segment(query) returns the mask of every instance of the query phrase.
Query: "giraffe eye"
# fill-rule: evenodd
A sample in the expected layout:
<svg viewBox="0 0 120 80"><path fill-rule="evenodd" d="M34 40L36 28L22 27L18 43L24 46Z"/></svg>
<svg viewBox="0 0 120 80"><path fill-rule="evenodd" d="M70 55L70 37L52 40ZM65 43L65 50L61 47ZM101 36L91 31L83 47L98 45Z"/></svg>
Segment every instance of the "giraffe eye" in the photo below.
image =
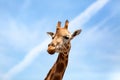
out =
<svg viewBox="0 0 120 80"><path fill-rule="evenodd" d="M69 36L63 36L64 39L69 39Z"/></svg>

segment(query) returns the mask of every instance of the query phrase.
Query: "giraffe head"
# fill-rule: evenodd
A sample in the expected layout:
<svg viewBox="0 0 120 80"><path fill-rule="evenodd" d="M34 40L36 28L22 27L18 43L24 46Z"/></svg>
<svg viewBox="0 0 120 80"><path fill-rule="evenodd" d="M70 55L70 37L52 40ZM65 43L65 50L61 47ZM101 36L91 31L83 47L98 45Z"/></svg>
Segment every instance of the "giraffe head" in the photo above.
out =
<svg viewBox="0 0 120 80"><path fill-rule="evenodd" d="M67 46L74 37L80 34L81 30L82 29L74 31L72 35L68 30L68 27L69 21L67 20L66 19L64 27L61 27L61 22L58 21L56 31L56 33L51 32L47 32L47 34L48 34L52 37L52 41L51 42L48 46L48 50L47 50L49 54L54 54L56 52L61 53L59 52L63 52L67 50L68 50Z"/></svg>

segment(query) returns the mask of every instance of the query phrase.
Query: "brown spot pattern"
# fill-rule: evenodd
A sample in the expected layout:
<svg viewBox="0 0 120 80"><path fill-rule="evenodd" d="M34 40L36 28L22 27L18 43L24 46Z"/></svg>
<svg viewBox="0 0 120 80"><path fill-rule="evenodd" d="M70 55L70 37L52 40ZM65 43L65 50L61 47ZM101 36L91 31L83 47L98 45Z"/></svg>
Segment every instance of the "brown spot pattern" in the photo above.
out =
<svg viewBox="0 0 120 80"><path fill-rule="evenodd" d="M68 58L68 55L65 57Z"/></svg>
<svg viewBox="0 0 120 80"><path fill-rule="evenodd" d="M63 60L64 60L64 56L61 52L59 58Z"/></svg>
<svg viewBox="0 0 120 80"><path fill-rule="evenodd" d="M67 50L69 47L70 46L66 46Z"/></svg>
<svg viewBox="0 0 120 80"><path fill-rule="evenodd" d="M67 65L68 64L68 60L66 60L65 64Z"/></svg>
<svg viewBox="0 0 120 80"><path fill-rule="evenodd" d="M64 64L62 63L58 63L56 67L57 67L56 70L56 72L60 73L61 72L64 70Z"/></svg>
<svg viewBox="0 0 120 80"><path fill-rule="evenodd" d="M55 75L57 76L54 76L53 80L60 80L60 76L59 75Z"/></svg>
<svg viewBox="0 0 120 80"><path fill-rule="evenodd" d="M67 54L67 52L64 52L64 54Z"/></svg>

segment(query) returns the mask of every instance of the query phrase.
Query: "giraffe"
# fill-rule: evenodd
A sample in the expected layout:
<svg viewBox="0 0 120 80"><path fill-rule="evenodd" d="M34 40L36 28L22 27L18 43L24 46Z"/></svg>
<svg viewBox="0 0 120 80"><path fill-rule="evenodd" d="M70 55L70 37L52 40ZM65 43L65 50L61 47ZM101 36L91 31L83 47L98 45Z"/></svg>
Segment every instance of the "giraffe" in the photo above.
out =
<svg viewBox="0 0 120 80"><path fill-rule="evenodd" d="M71 44L70 42L75 36L80 34L81 33L81 29L77 30L72 34L68 31L68 27L69 21L67 20L66 19L64 27L61 27L61 23L62 22L58 21L56 31L56 33L50 32L48 32L46 33L52 37L52 41L49 45L48 43L48 50L47 48L48 53L52 55L53 54L56 52L57 54L58 52L58 57L52 68L50 70L44 80L62 80L63 76L67 66L68 62L69 52L71 48Z"/></svg>

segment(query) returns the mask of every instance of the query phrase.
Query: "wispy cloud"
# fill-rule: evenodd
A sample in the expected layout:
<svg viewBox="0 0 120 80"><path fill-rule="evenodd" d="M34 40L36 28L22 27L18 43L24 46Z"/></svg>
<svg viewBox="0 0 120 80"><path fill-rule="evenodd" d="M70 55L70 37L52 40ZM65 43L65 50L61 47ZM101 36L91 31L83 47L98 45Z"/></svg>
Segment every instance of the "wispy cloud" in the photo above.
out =
<svg viewBox="0 0 120 80"><path fill-rule="evenodd" d="M80 38L81 40L76 41L77 46L79 41L81 46L79 46L80 52L79 51L73 52L75 53L71 56L73 57L75 55L75 60L76 58L78 59L72 63L71 64L70 66L74 66L73 64L77 64L77 70L80 70L75 72L75 73L79 74L77 77L76 75L72 77L73 79L76 78L76 80L81 78L87 80L101 80L101 78L103 78L102 80L119 80L120 78L120 68L119 70L120 64L120 50L119 45L120 47L119 40L120 40L119 35L115 35L118 34L119 34L120 29L119 27L115 27L116 24L119 24L117 23L112 23L112 25L107 24L110 23L113 18L117 16L115 15L119 13L112 13L106 18L96 25L89 29L87 29L83 30L82 34L82 38ZM80 72L81 73L82 73L81 75L86 75L84 76L80 76ZM78 53L76 57L75 52L76 53ZM111 26L113 27L112 29L110 28ZM76 65L75 66L74 70L75 68L76 70ZM77 58L78 57L79 55L79 58ZM74 49L73 51L75 51ZM70 58L72 59L74 58ZM76 62L78 63L75 63ZM114 71L115 70L117 71Z"/></svg>
<svg viewBox="0 0 120 80"><path fill-rule="evenodd" d="M79 27L83 27L81 26L83 25L90 20L93 15L94 15L106 5L109 1L110 0L98 0L95 2L90 6L83 12L71 21L70 25L68 26L70 26L70 30L74 30L72 29L74 26L74 29Z"/></svg>
<svg viewBox="0 0 120 80"><path fill-rule="evenodd" d="M74 45L75 46L74 44L78 45L78 48L80 49L73 50L70 52L75 54L70 54L70 59L71 61L69 62L69 66L75 69L72 71L75 73L71 73L71 77L72 75L71 79L81 79L81 78L86 80L90 79L89 80L93 79L91 80L97 79L102 76L106 76L106 75L103 71L103 73L94 72L97 70L100 71L97 69L102 69L103 67L103 65L107 65L107 63L102 62L102 64L100 63L99 65L95 65L91 63L92 64L88 64L90 59L92 61L91 59L95 60L99 62L100 59L101 61L101 59L105 61L109 61L108 62L112 60L113 61L114 59L114 62L119 61L118 59L120 58L118 55L114 56L109 54L107 54L107 50L106 50L105 51L104 48L102 48L98 47L100 46L105 47L107 49L110 47L107 47L109 44L104 45L104 43L109 42L107 43L112 43L112 44L116 41L107 41L110 39L106 39L109 37L107 36L112 37L114 37L110 35L115 33L110 32L110 31L109 27L108 27L104 26L113 16L114 17L112 13L111 15L106 18L100 22L96 25L89 29L83 31L82 34L82 35L78 41L74 42L73 46ZM99 30L99 29L102 25L103 26L105 27L103 29ZM72 69L71 69L68 66L68 70L70 69L70 72L68 72L70 75L70 73ZM101 40L103 43L103 45L101 45ZM85 76L80 76L80 74L84 75ZM77 71L74 70L77 69ZM86 62L87 59L87 64ZM66 78L67 79L69 76ZM115 36L114 38L116 38ZM80 45L79 43L80 41ZM114 46L113 44L112 46ZM98 49L102 49L100 50ZM102 51L103 50L105 52ZM76 65L77 63L77 67Z"/></svg>
<svg viewBox="0 0 120 80"><path fill-rule="evenodd" d="M28 30L29 29L24 29L27 27L18 23L14 20L10 19L11 20L7 23L7 25L8 23L7 28L3 29L0 30L0 37L2 38L0 42L2 43L0 44L10 43L8 44L17 49L19 48L25 50L26 50L26 45L27 47L28 43L32 42L33 39L37 38L37 36L36 38L37 34Z"/></svg>
<svg viewBox="0 0 120 80"><path fill-rule="evenodd" d="M11 69L3 76L3 80L9 80L14 76L23 70L32 63L32 62L37 56L41 51L45 49L49 41L50 40L45 40L44 42L31 50L20 63L16 65ZM84 24L96 13L109 1L107 0L99 0L97 1L87 8L83 13L78 16L73 20L70 22L70 29L71 27L70 31L71 30L75 29L75 26L79 26L77 25L82 26Z"/></svg>
<svg viewBox="0 0 120 80"><path fill-rule="evenodd" d="M109 74L108 73L109 80L120 80L120 71L118 71L119 69L118 67L118 69L114 71Z"/></svg>
<svg viewBox="0 0 120 80"><path fill-rule="evenodd" d="M40 52L45 49L49 41L48 39L46 40L42 43L31 50L24 58L20 63L16 65L11 69L3 76L3 80L9 80L18 73L24 70L27 66L31 64L33 60L37 57Z"/></svg>

